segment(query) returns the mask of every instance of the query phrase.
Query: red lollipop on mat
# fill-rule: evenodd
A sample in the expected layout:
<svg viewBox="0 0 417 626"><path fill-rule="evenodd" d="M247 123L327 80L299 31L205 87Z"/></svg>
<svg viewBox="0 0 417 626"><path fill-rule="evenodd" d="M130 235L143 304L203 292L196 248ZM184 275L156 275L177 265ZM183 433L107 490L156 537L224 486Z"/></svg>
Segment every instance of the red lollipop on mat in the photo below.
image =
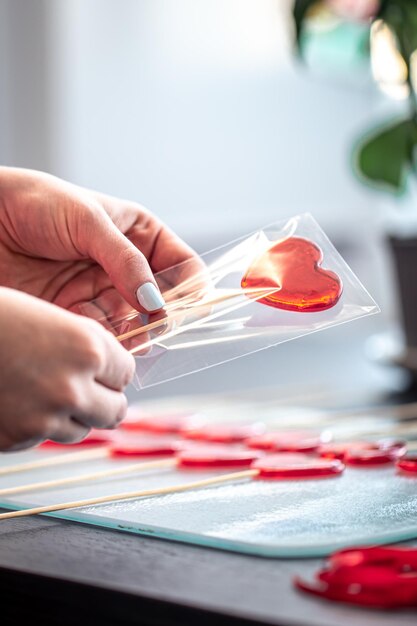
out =
<svg viewBox="0 0 417 626"><path fill-rule="evenodd" d="M350 448L365 448L368 446L367 442L356 441L351 441L349 442L333 442L320 445L317 451L319 455L323 458L344 460L347 453Z"/></svg>
<svg viewBox="0 0 417 626"><path fill-rule="evenodd" d="M390 438L383 438L385 439L380 439L375 442L372 442L371 446L375 446L382 450L391 452L395 456L398 458L404 456L407 451L407 442L402 440L398 440Z"/></svg>
<svg viewBox="0 0 417 626"><path fill-rule="evenodd" d="M258 449L280 452L299 452L306 453L316 451L330 436L328 432L318 433L310 431L279 431L277 432L268 432L262 435L248 438L245 443L248 447Z"/></svg>
<svg viewBox="0 0 417 626"><path fill-rule="evenodd" d="M262 452L234 447L218 445L209 445L207 446L194 446L179 452L177 458L177 464L179 467L196 469L213 468L248 467L263 454Z"/></svg>
<svg viewBox="0 0 417 626"><path fill-rule="evenodd" d="M349 465L360 466L380 465L393 464L399 457L397 448L387 448L387 449L375 447L369 447L367 448L351 448L347 450L344 458L344 462Z"/></svg>
<svg viewBox="0 0 417 626"><path fill-rule="evenodd" d="M396 467L403 472L417 476L417 454L408 454L403 457L396 460Z"/></svg>
<svg viewBox="0 0 417 626"><path fill-rule="evenodd" d="M259 472L258 477L264 479L316 478L331 477L341 474L345 468L344 464L338 459L331 460L319 458L315 458L301 454L280 453L282 454L269 454L255 461L251 467Z"/></svg>
<svg viewBox="0 0 417 626"><path fill-rule="evenodd" d="M407 445L404 441L389 439L383 439L372 442L362 441L334 442L321 445L318 452L322 458L337 458L344 461L351 462L351 464L364 465L390 463L393 459L398 458L406 452ZM362 449L365 452L361 453Z"/></svg>
<svg viewBox="0 0 417 626"><path fill-rule="evenodd" d="M181 443L176 438L163 436L141 435L132 434L128 436L117 437L111 444L109 448L109 457L135 457L158 456L171 456L176 454L181 447Z"/></svg>
<svg viewBox="0 0 417 626"><path fill-rule="evenodd" d="M277 288L277 291L257 301L269 306L290 311L305 312L316 312L325 310L334 306L340 298L342 293L342 284L340 278L333 272L321 267L323 256L322 252L318 246L309 240L298 237L290 237L274 244L259 256L252 264L241 281L242 288Z"/></svg>
<svg viewBox="0 0 417 626"><path fill-rule="evenodd" d="M168 455L174 454L173 465L179 468L198 469L243 468L250 468L248 477L272 479L307 478L314 478L334 476L341 473L344 468L343 463L337 460L329 460L314 458L301 454L287 454L265 455L262 451L235 446L221 445L197 445L185 446L182 450L180 445L174 453L169 447L166 451ZM135 447L132 455L141 456L143 452ZM234 478L234 474L229 474L230 481ZM113 444L109 451L117 449ZM162 448L158 451L162 455Z"/></svg>
<svg viewBox="0 0 417 626"><path fill-rule="evenodd" d="M199 427L193 427L184 429L181 434L184 438L193 440L227 444L239 443L251 437L259 435L265 431L265 426L262 422L247 424L223 424L205 424Z"/></svg>

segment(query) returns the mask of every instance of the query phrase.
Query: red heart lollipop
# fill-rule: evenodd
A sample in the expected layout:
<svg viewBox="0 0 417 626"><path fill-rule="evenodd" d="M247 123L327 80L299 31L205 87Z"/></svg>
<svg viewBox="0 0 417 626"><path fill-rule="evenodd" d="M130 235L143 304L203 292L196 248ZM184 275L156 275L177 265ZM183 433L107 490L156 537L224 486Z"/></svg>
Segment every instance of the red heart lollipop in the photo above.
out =
<svg viewBox="0 0 417 626"><path fill-rule="evenodd" d="M354 584L359 585L363 588L378 590L379 589L385 591L394 585L401 583L398 573L390 567L385 566L364 564L356 567L348 566L342 566L332 569L326 569L321 571L318 575L318 579L329 584L341 587L347 585Z"/></svg>
<svg viewBox="0 0 417 626"><path fill-rule="evenodd" d="M384 566L389 567L393 570L402 573L408 573L413 572L417 575L417 549L409 548L400 548L388 546L378 547L362 547L342 549L332 554L329 558L328 562L332 569L349 566L352 567L367 564Z"/></svg>
<svg viewBox="0 0 417 626"><path fill-rule="evenodd" d="M325 582L318 579L310 583L303 580L297 577L294 581L295 586L300 590L320 597L329 600L378 608L383 609L391 609L410 606L417 606L416 589L414 585L409 585L399 584L391 587L389 591L387 587L367 589L363 589L361 585L353 581L349 584L344 586L334 585Z"/></svg>
<svg viewBox="0 0 417 626"><path fill-rule="evenodd" d="M333 553L328 561L325 568L317 573L314 580L311 584L296 578L294 582L299 589L330 600L383 608L396 608L417 605L417 550L400 548L371 547L348 549Z"/></svg>
<svg viewBox="0 0 417 626"><path fill-rule="evenodd" d="M241 282L242 288L251 288L260 289L277 287L277 291L257 301L276 308L292 311L303 312L314 312L326 310L334 306L338 301L342 293L342 284L340 278L333 272L320 267L323 257L322 252L318 246L306 239L297 237L290 237L273 245L254 261L247 271Z"/></svg>

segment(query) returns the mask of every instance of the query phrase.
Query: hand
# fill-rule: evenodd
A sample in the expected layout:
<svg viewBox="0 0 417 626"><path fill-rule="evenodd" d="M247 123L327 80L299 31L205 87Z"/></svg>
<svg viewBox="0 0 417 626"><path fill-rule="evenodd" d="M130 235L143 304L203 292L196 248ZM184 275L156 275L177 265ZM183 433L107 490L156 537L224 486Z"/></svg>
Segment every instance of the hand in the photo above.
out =
<svg viewBox="0 0 417 626"><path fill-rule="evenodd" d="M0 422L0 450L17 450L37 444L46 439L67 443L81 440L91 428L114 428L125 415L127 403L123 390L132 378L135 368L134 358L125 350L111 334L95 321L77 316L36 298L10 289L0 288L0 397L1 401Z"/></svg>
<svg viewBox="0 0 417 626"><path fill-rule="evenodd" d="M188 260L187 271L200 272L203 264L189 247L163 224L140 205L83 189L44 173L12 168L0 168L0 284L29 293L77 313L82 311L83 304L101 296L105 309L101 315L124 314L122 301L142 312L159 312L165 304L152 274Z"/></svg>

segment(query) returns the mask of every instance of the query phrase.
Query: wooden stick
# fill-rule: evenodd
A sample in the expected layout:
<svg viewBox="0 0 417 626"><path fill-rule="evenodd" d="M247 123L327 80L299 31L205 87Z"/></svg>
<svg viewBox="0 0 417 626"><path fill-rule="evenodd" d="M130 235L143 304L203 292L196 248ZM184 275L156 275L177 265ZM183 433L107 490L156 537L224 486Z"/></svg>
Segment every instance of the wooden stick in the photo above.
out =
<svg viewBox="0 0 417 626"><path fill-rule="evenodd" d="M201 291L201 285L207 284L215 286L218 282L233 270L236 262L230 264L229 252L214 261L210 266L205 266L203 271L201 270L197 273L192 275L164 292L164 297L170 298L175 297L185 289L189 290L193 286L199 287L192 294ZM265 246L259 247L259 250L251 248L251 259L247 259L246 266L250 261L265 250ZM269 248L277 242L270 242Z"/></svg>
<svg viewBox="0 0 417 626"><path fill-rule="evenodd" d="M104 458L108 456L108 452L107 448L100 447L93 450L85 450L58 456L55 456L43 459L21 463L0 468L0 476L41 468L59 465L67 464L80 461Z"/></svg>
<svg viewBox="0 0 417 626"><path fill-rule="evenodd" d="M340 419L344 421L352 417L359 418L370 414L377 415L391 415L393 412L397 418L410 421L417 416L417 402L412 403L377 407L368 407L356 409L352 411L333 411L317 420L301 422L301 426L329 426L334 421ZM60 465L69 464L75 462L106 458L108 454L107 448L99 448L79 451L58 456L21 463L0 468L0 476L27 471ZM392 430L390 432L382 431L377 431L363 432L364 435L395 434ZM274 424L270 423L270 428L282 426L282 422ZM300 421L295 425L300 428ZM345 440L347 435L343 434Z"/></svg>
<svg viewBox="0 0 417 626"><path fill-rule="evenodd" d="M231 482L253 477L259 474L259 470L248 470L226 474L211 478L181 485L120 493L107 496L102 496L94 498L31 508L0 514L0 520L8 519L18 517L22 517L53 512L63 510L77 508L117 501L127 500L169 494L178 493L219 484L226 482Z"/></svg>
<svg viewBox="0 0 417 626"><path fill-rule="evenodd" d="M51 505L2 514L0 514L0 520L68 509L121 500L131 499L179 492L254 476L258 474L258 470L245 470L241 472L236 472L184 485L123 493L112 496L107 496L55 505ZM155 461L143 462L122 467L78 476L1 489L0 494L2 496L34 491L39 489L56 487L81 482L86 482L102 478L107 478L125 474L137 472L155 468L167 468L175 466L175 459L164 459ZM403 428L398 429L398 433L417 434L417 430ZM417 442L407 442L407 446L410 451L417 449ZM381 433L388 435L397 434L397 429ZM374 435L382 434L376 431L371 433L364 433L365 436L370 434Z"/></svg>
<svg viewBox="0 0 417 626"><path fill-rule="evenodd" d="M175 459L158 460L138 463L82 475L28 484L0 489L0 496L7 496L25 492L29 492L47 488L52 488L72 484L88 482L103 478L109 478L122 475L144 471L149 469L166 468L175 466Z"/></svg>
<svg viewBox="0 0 417 626"><path fill-rule="evenodd" d="M104 458L108 457L108 452L106 447L79 451L37 460L4 467L0 467L0 476L2 476L54 466ZM296 422L296 427L330 426L333 419L337 419L342 415L338 412L332 413L319 420L300 422ZM417 403L410 403L410 405L397 405L389 408L393 410L400 409L400 414L407 416L414 415L417 410ZM391 428L390 433L382 430L375 431L363 432L364 436L368 435L389 434L395 434ZM356 413L355 416L359 417L372 412L372 406L367 409L359 409L364 413ZM268 425L271 429L278 427L278 425L282 427L282 423L272 423ZM384 413L389 407L377 407ZM286 422L285 426L286 428L290 425ZM351 415L346 414L346 419ZM344 433L341 437L346 438Z"/></svg>
<svg viewBox="0 0 417 626"><path fill-rule="evenodd" d="M47 481L33 483L0 489L0 496L8 496L28 492L80 483L90 482L102 478L109 478L144 471L151 469L175 467L176 462L174 458L159 460L147 461L101 471ZM417 435L417 428L407 425L403 425L397 428L384 430L368 431L361 432L360 435L365 437L374 436L384 436L389 437L397 435ZM352 433L344 433L334 439L337 441L345 441L351 437L357 436L357 432L353 430ZM415 442L407 442L407 446L411 451Z"/></svg>
<svg viewBox="0 0 417 626"><path fill-rule="evenodd" d="M209 299L194 302L192 307L182 307L179 311L138 328L119 335L116 337L120 342L163 326L170 322L180 318L187 314L191 308L192 312L198 309L208 307L229 300L238 296L245 295L249 298L255 300L259 299L277 291L277 288L265 288L261 289L257 288L248 288L244 289L236 289L222 290L221 294ZM251 296L256 296L257 293L259 296L251 298Z"/></svg>
<svg viewBox="0 0 417 626"><path fill-rule="evenodd" d="M235 310L239 309L248 304L248 298L245 299L228 307L227 309L212 313L204 318L199 319L170 330L165 335L157 336L129 350L130 354L145 350L155 344L166 340L190 330L203 326L209 322ZM276 288L272 289L267 289L257 290L259 295L249 299L256 301L271 294L277 292ZM241 290L243 294L236 294L239 295L243 295L245 290Z"/></svg>

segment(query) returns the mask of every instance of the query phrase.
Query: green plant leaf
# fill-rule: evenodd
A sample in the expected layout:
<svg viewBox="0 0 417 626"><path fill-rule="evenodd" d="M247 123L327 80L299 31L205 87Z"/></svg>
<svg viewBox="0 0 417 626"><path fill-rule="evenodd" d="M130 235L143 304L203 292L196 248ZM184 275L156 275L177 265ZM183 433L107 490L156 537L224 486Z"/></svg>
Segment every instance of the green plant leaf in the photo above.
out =
<svg viewBox="0 0 417 626"><path fill-rule="evenodd" d="M296 38L295 42L299 53L302 54L302 34L304 26L304 23L308 13L313 6L319 4L321 0L294 0L293 11L293 15L295 26L295 34Z"/></svg>
<svg viewBox="0 0 417 626"><path fill-rule="evenodd" d="M417 142L417 127L414 119L406 119L373 131L360 141L354 152L354 167L359 176L372 186L398 194L403 192L406 187L408 174L414 167L414 153Z"/></svg>

